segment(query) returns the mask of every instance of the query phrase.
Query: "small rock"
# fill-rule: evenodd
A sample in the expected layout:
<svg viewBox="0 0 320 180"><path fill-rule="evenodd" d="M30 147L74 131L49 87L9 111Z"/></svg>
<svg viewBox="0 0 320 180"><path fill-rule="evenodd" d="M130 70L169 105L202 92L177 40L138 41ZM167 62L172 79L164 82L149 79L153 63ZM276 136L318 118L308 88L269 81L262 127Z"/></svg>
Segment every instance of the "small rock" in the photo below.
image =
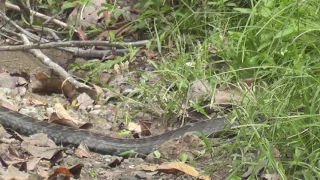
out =
<svg viewBox="0 0 320 180"><path fill-rule="evenodd" d="M14 99L16 99L14 100L20 102L22 100L21 96L16 95Z"/></svg>
<svg viewBox="0 0 320 180"><path fill-rule="evenodd" d="M46 114L48 117L51 116L51 115L54 111L54 109L50 107L49 106L46 110Z"/></svg>
<svg viewBox="0 0 320 180"><path fill-rule="evenodd" d="M94 107L92 108L97 109L101 109L101 105L94 105Z"/></svg>
<svg viewBox="0 0 320 180"><path fill-rule="evenodd" d="M147 174L144 172L140 171L136 173L136 177L143 179L147 179Z"/></svg>
<svg viewBox="0 0 320 180"><path fill-rule="evenodd" d="M25 107L20 110L19 113L32 117L38 119L42 119L42 118L38 113L36 109L37 108L35 108L31 106L27 107Z"/></svg>
<svg viewBox="0 0 320 180"><path fill-rule="evenodd" d="M5 96L11 93L12 90L10 88L0 87L0 96L4 95Z"/></svg>
<svg viewBox="0 0 320 180"><path fill-rule="evenodd" d="M94 115L99 115L101 112L101 110L99 109L91 111L88 113Z"/></svg>

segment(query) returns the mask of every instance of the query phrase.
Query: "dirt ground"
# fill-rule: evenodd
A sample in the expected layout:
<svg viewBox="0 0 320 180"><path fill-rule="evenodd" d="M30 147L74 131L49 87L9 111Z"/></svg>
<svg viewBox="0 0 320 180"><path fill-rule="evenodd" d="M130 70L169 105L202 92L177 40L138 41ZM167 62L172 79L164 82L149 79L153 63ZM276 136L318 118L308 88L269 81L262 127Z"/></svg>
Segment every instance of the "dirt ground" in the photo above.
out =
<svg viewBox="0 0 320 180"><path fill-rule="evenodd" d="M101 155L96 153L90 152L90 157L76 157L73 153L69 153L75 149L71 149L60 153L62 157L50 166L42 164L47 161L40 161L34 169L26 172L27 175L31 175L41 179L44 176L46 176L44 172L52 172L53 170L62 166L67 166L73 174L72 178L81 179L174 179L193 179L193 177L183 173L173 174L143 171L143 167L154 166L158 165L158 163L172 161L180 156L174 152L178 149L187 146L189 146L179 141L172 147L172 142L167 143L161 148L162 153L165 153L161 156L168 159L163 161L155 160L152 153L148 159L134 158L124 159L120 157L116 157L107 155ZM49 69L30 54L25 52L2 52L0 58L1 68L6 70L11 73L15 73L24 71L30 75L33 80L33 76L40 72L52 73L53 72ZM109 132L113 124L112 120L99 115L82 113L76 110L73 115L76 117L85 117L82 119L88 120L95 125L93 131L95 132L112 135L112 132ZM53 101L57 96L46 96L35 94L29 91L21 98L7 97L6 101L13 104L20 104L25 99L34 99L46 103L49 107L54 105ZM28 155L25 155L25 152L21 150L21 145L19 144L2 144L0 148L4 150L9 154L6 155L14 159L14 155L10 154L9 149L15 149L22 157L27 158L24 162L30 163L32 156ZM70 62L70 56L47 51L48 57L50 54L56 54L50 58L57 61L60 65L66 67L66 63ZM209 156L202 156L201 158L197 159L195 167L204 170L213 160L208 161ZM226 175L227 169L228 168L217 171L220 173L214 173L213 179L224 179ZM46 109L35 108L39 115L28 114L28 115L40 119L46 116L42 113ZM30 104L25 103L19 108L32 108ZM158 133L166 131L163 128L157 127ZM101 111L108 111L108 106L101 108ZM58 96L59 100L63 101L64 97ZM0 167L3 172L7 169ZM0 92L4 92L4 90L0 88ZM193 151L193 148L186 151ZM38 172L42 169L42 174Z"/></svg>

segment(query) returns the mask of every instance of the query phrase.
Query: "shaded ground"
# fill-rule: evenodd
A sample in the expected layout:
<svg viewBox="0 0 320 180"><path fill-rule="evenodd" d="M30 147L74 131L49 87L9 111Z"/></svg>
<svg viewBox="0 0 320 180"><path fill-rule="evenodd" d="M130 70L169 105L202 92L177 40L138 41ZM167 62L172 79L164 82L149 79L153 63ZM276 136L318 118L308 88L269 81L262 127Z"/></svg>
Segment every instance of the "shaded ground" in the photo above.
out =
<svg viewBox="0 0 320 180"><path fill-rule="evenodd" d="M193 179L192 177L179 172L177 175L143 171L142 167L153 165L159 163L179 159L179 153L184 152L188 152L201 151L201 149L197 150L192 145L191 149L188 144L195 144L190 142L181 142L175 140L164 145L161 149L162 156L160 161L151 154L146 160L138 158L123 159L119 157L115 157L106 155L102 155L90 152L87 158L76 157L72 149L59 152L60 158L51 159L54 163L49 167L40 162L27 172L31 174L36 172L43 171L40 175L47 176L44 172L48 173L62 165L72 169L72 172L75 178L80 177L84 179L106 178L111 179L158 179L156 178L169 179L175 178L182 179ZM1 88L0 91L2 101L18 107L19 112L31 116L40 120L48 116L48 109L52 109L56 100L66 102L64 97L55 95L51 96L43 95L38 95L28 91L23 97L19 98L9 95L12 90L5 88ZM69 110L68 112L76 119L92 123L95 127L90 130L92 131L113 136L113 133L118 131L122 121L114 122L116 108L110 103L88 113ZM44 65L28 53L20 52L4 52L0 58L1 68L13 73L25 71L34 79L34 75L40 72L45 72L50 73L51 71ZM1 148L6 155L7 159L2 159L9 164L14 159L18 157L23 157L20 162L26 162L29 168L32 161L34 164L34 157L21 148L20 143L3 143ZM197 159L195 166L201 169L205 169L211 164L214 159L208 161L209 156L205 155ZM152 135L163 133L166 129L161 127L161 123L153 122L153 129L158 133ZM218 170L213 179L224 179L227 168ZM47 104L48 108L34 106L30 104L30 99L39 101ZM146 116L146 115L137 113L135 120ZM9 149L14 149L19 155L10 153ZM202 144L202 141L195 136L195 141ZM68 61L63 62L60 57L60 65ZM151 117L147 114L147 119ZM1 168L3 172L6 170ZM34 176L40 176L35 174Z"/></svg>

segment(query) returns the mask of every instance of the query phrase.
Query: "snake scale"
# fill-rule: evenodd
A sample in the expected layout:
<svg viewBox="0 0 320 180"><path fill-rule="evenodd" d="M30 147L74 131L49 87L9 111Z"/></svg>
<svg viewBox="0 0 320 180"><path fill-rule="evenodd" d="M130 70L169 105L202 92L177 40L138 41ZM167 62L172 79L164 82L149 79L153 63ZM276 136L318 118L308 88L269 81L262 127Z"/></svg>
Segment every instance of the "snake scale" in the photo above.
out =
<svg viewBox="0 0 320 180"><path fill-rule="evenodd" d="M24 135L30 135L38 133L44 133L57 144L67 145L71 145L75 146L80 144L81 142L85 143L90 150L101 154L118 155L123 152L133 150L140 156L145 156L157 149L162 143L171 139L177 138L183 135L187 132L196 131L201 131L206 134L215 134L221 132L225 126L226 122L226 118L215 118L208 120L195 123L160 135L147 138L133 139L121 139L113 138L100 134L92 133L86 130L82 130L43 121L39 121L35 119L0 106L0 124L6 128L9 128Z"/></svg>

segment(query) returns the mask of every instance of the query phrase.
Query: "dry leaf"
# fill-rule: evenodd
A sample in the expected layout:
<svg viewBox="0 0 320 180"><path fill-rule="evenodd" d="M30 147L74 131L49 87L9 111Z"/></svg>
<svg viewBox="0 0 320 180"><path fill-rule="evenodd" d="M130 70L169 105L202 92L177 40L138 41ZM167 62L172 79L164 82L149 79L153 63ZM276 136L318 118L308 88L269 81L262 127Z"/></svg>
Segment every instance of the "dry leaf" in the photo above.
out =
<svg viewBox="0 0 320 180"><path fill-rule="evenodd" d="M30 175L27 173L20 171L16 168L10 165L7 170L5 174L1 175L0 176L2 179L7 180L13 180L11 179L20 180L26 180L28 179Z"/></svg>
<svg viewBox="0 0 320 180"><path fill-rule="evenodd" d="M118 64L115 64L113 69L115 69L113 70L117 73L115 74L121 74L120 67Z"/></svg>
<svg viewBox="0 0 320 180"><path fill-rule="evenodd" d="M182 172L191 176L195 177L199 177L200 174L199 173L196 169L191 166L186 164L183 162L174 162L166 164L165 164L158 166L145 166L142 168L146 171L157 171L167 173L175 174L179 172ZM208 178L205 176L204 176L204 177Z"/></svg>
<svg viewBox="0 0 320 180"><path fill-rule="evenodd" d="M69 16L68 19L68 24L74 26L78 26L78 25L82 27L87 27L91 25L96 25L100 19L103 19L105 15L102 13L98 15L98 12L104 9L103 4L106 3L105 0L91 0L90 2L96 4L94 5L88 4L88 5L84 7L80 6L77 6Z"/></svg>
<svg viewBox="0 0 320 180"><path fill-rule="evenodd" d="M209 82L206 80L197 80L193 82L192 81L190 88L190 92L189 90L190 95L189 95L191 100L194 102L195 102L208 95L208 93L210 89Z"/></svg>
<svg viewBox="0 0 320 180"><path fill-rule="evenodd" d="M90 96L89 96L85 93L80 94L77 98L76 97L77 102L76 106L79 107L80 110L86 110L88 106L92 106L94 102L95 101L91 99Z"/></svg>
<svg viewBox="0 0 320 180"><path fill-rule="evenodd" d="M50 159L56 154L63 149L61 148L59 148L52 140L48 138L46 134L40 133L41 134L36 134L26 138L24 140L21 144L22 149L23 148L35 157Z"/></svg>
<svg viewBox="0 0 320 180"><path fill-rule="evenodd" d="M104 91L103 90L100 86L93 85L95 90L96 90L97 96L97 97L96 101L100 102L101 99L102 101Z"/></svg>
<svg viewBox="0 0 320 180"><path fill-rule="evenodd" d="M43 79L37 80L32 82L31 86L32 88L32 92L42 94L53 94L51 93L59 94L63 91L61 91L61 86L64 80L60 78L46 78L48 79Z"/></svg>
<svg viewBox="0 0 320 180"><path fill-rule="evenodd" d="M28 172L29 171L31 171L35 169L42 158L38 157L36 157L30 160L28 160L27 165Z"/></svg>
<svg viewBox="0 0 320 180"><path fill-rule="evenodd" d="M130 122L128 125L127 129L130 131L133 131L140 134L141 132L141 126L133 122Z"/></svg>
<svg viewBox="0 0 320 180"><path fill-rule="evenodd" d="M36 73L35 78L38 80L46 79L50 78L50 76L42 72L41 72L37 74Z"/></svg>
<svg viewBox="0 0 320 180"><path fill-rule="evenodd" d="M61 118L55 113L52 113L50 117L49 118L49 122L58 124L67 126L76 127L74 128L88 129L92 127L93 125L90 123L79 121L73 119L69 119ZM69 116L71 115L67 115L65 116Z"/></svg>
<svg viewBox="0 0 320 180"><path fill-rule="evenodd" d="M274 148L272 150L273 157L278 158L280 157L280 151L278 149Z"/></svg>
<svg viewBox="0 0 320 180"><path fill-rule="evenodd" d="M34 99L29 99L30 106L31 105L38 106L42 106L46 107L47 105L47 104L41 101Z"/></svg>
<svg viewBox="0 0 320 180"><path fill-rule="evenodd" d="M73 119L61 104L57 103L56 102L55 107L56 113L60 119L64 119L73 120Z"/></svg>
<svg viewBox="0 0 320 180"><path fill-rule="evenodd" d="M4 101L0 101L0 106L1 106L13 111L18 111L18 107L17 107L13 105L8 102Z"/></svg>
<svg viewBox="0 0 320 180"><path fill-rule="evenodd" d="M151 122L139 120L141 132L141 135L146 136L150 136L151 134L151 127L152 123Z"/></svg>
<svg viewBox="0 0 320 180"><path fill-rule="evenodd" d="M62 166L60 167L54 171L55 172L51 175L50 175L48 179L54 178L59 176L57 175L62 175L64 176L64 180L70 180L70 175L71 177L70 171L66 168Z"/></svg>
<svg viewBox="0 0 320 180"><path fill-rule="evenodd" d="M117 157L113 158L112 160L108 165L109 167L114 168L120 165L122 160L121 158Z"/></svg>
<svg viewBox="0 0 320 180"><path fill-rule="evenodd" d="M137 53L137 56L141 56L144 55L149 59L153 59L158 56L158 54L154 52L149 53L151 52L149 52L145 49L141 50Z"/></svg>
<svg viewBox="0 0 320 180"><path fill-rule="evenodd" d="M83 143L81 143L75 150L75 155L78 157L83 158L87 158L91 157L90 152L87 146Z"/></svg>
<svg viewBox="0 0 320 180"><path fill-rule="evenodd" d="M265 174L261 175L261 179L262 178L266 180L280 180L281 179L279 174L273 173L275 174Z"/></svg>

